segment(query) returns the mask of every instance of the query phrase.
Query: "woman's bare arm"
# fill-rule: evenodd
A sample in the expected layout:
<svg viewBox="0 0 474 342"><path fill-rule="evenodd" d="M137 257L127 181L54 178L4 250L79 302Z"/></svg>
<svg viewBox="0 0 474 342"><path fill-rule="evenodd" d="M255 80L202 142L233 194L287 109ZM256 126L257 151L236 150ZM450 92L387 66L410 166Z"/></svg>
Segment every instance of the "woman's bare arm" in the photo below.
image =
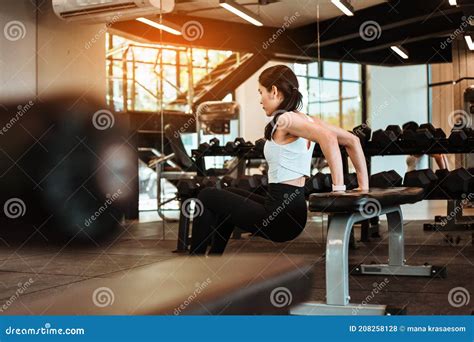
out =
<svg viewBox="0 0 474 342"><path fill-rule="evenodd" d="M343 146L344 146L356 170L359 188L364 190L369 188L368 175L367 166L365 156L358 137L351 133L339 127L328 124L316 117L312 117L315 123L324 127L332 132L337 135L338 143Z"/></svg>
<svg viewBox="0 0 474 342"><path fill-rule="evenodd" d="M317 125L303 117L292 113L284 113L278 118L277 127L292 135L310 140L318 143L329 165L331 172L332 183L335 185L344 185L342 158L339 147L337 135L333 132L320 125Z"/></svg>

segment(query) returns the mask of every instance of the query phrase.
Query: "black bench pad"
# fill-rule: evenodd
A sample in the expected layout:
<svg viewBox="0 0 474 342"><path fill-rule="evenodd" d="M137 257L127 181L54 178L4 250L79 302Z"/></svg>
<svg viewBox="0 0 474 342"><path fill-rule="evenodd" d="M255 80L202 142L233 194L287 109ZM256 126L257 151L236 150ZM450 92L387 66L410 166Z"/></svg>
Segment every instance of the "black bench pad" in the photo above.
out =
<svg viewBox="0 0 474 342"><path fill-rule="evenodd" d="M422 188L408 187L396 187L386 189L372 188L367 191L361 191L351 190L344 192L314 193L309 196L309 210L317 212L337 213L350 212L358 212L362 210L370 212L369 204L373 203L372 209L381 209L385 207L417 202L423 199L424 191Z"/></svg>

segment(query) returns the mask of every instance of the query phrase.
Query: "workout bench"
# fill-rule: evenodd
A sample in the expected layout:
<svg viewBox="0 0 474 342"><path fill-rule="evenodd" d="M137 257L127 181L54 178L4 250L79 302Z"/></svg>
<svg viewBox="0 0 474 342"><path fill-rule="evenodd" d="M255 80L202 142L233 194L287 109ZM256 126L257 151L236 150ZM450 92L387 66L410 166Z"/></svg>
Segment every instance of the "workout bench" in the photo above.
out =
<svg viewBox="0 0 474 342"><path fill-rule="evenodd" d="M313 278L313 269L310 263L301 258L289 258L285 256L272 256L232 255L219 257L181 257L124 271L111 278L98 278L85 280L71 285L58 294L50 292L39 299L30 299L30 295L22 295L4 312L8 315L212 315L287 314L291 306L302 302L309 297Z"/></svg>
<svg viewBox="0 0 474 342"><path fill-rule="evenodd" d="M388 242L389 256L388 264L380 264L360 265L355 268L356 274L375 275L422 276L427 277L438 275L441 269L430 265L414 266L405 264L404 248L403 219L400 205L417 202L423 199L423 189L419 188L401 188L379 189L375 188L368 191L354 191L311 194L309 198L309 211L320 212L330 214L326 250L326 303L318 302L306 302L291 310L292 315L385 315L387 309L386 305L362 305L350 303L349 288L349 256L348 249L351 232L354 224L383 214L387 215L389 240Z"/></svg>

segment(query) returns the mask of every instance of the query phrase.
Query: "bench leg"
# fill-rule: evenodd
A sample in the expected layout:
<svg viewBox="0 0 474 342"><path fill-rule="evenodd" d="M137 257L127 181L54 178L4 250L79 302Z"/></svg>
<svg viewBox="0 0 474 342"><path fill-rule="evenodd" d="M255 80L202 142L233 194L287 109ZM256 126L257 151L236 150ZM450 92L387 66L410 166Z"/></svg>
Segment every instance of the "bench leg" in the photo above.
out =
<svg viewBox="0 0 474 342"><path fill-rule="evenodd" d="M189 239L189 233L190 219L186 214L185 216L183 210L180 210L179 226L178 233L178 237L177 246L176 250L172 251L175 253L185 253L188 251ZM181 205L182 201L180 204Z"/></svg>
<svg viewBox="0 0 474 342"><path fill-rule="evenodd" d="M355 214L336 214L332 216L329 226L326 247L326 303L316 302L306 302L291 309L291 314L298 315L384 315L386 311L386 305L366 305L350 304L349 287L349 275L348 256L349 242L353 225L355 221Z"/></svg>
<svg viewBox="0 0 474 342"><path fill-rule="evenodd" d="M414 266L405 264L404 243L403 220L402 212L400 206L387 213L388 233L389 260L387 264L362 264L357 266L352 274L377 275L389 275L412 276L432 277L438 275L445 277L446 275L445 268L427 265Z"/></svg>

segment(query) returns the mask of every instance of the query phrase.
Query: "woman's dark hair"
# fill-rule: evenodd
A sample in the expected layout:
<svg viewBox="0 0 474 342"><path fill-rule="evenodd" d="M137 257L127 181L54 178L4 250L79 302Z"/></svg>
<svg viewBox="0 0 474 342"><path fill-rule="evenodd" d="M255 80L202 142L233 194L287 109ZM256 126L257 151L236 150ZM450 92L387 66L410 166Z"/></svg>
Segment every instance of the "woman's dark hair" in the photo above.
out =
<svg viewBox="0 0 474 342"><path fill-rule="evenodd" d="M286 112L298 110L302 108L302 95L298 89L299 84L296 76L290 68L284 65L277 65L265 69L260 75L258 80L261 85L267 89L267 91L271 91L273 85L282 93L284 99L275 112L274 116L270 122L266 125L264 135L267 140L271 140L271 132L277 121L279 116Z"/></svg>

